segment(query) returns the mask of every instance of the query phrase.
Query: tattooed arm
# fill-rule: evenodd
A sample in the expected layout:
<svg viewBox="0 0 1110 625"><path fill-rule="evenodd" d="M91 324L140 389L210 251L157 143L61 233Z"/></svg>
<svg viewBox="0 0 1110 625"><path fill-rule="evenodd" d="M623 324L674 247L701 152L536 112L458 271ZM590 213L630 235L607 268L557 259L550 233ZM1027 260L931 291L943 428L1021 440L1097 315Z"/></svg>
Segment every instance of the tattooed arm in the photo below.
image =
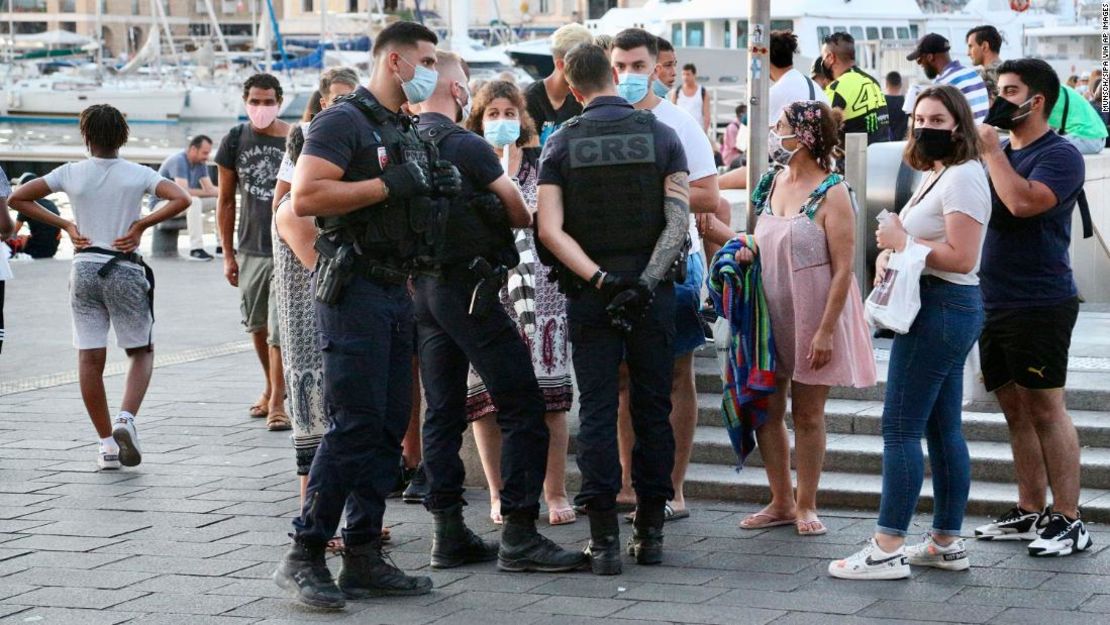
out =
<svg viewBox="0 0 1110 625"><path fill-rule="evenodd" d="M642 275L649 288L653 290L665 277L681 253L686 240L686 234L689 227L689 208L690 192L687 172L680 171L670 175L664 180L664 194L663 207L666 224L656 244L649 262Z"/></svg>

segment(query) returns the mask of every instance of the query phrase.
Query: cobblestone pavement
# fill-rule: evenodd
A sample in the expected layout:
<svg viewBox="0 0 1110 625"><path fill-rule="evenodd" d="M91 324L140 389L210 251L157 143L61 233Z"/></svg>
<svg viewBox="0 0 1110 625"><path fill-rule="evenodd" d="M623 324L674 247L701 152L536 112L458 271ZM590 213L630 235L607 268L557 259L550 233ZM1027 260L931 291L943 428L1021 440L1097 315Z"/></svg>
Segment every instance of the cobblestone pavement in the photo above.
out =
<svg viewBox="0 0 1110 625"><path fill-rule="evenodd" d="M421 507L392 502L385 517L394 534L392 557L403 568L431 574L437 586L430 596L353 602L345 613L320 613L298 608L268 578L288 539L289 520L297 507L293 456L287 433L271 433L246 415L255 365L250 354L241 352L158 367L138 423L145 454L140 468L108 473L95 472L93 436L74 383L0 396L0 623L274 625L309 622L512 625L597 623L816 624L851 625L930 622L1087 624L1110 619L1110 558L1098 554L1110 541L1110 534L1097 528L1092 552L1051 561L1027 557L1021 544L973 543L971 572L916 571L911 582L849 582L830 579L823 573L829 559L849 555L872 529L874 512L824 511L829 535L802 539L786 528L757 532L740 532L736 523L750 506L692 500L692 518L668 525L666 563L658 568L628 564L622 577L600 578L587 574L499 574L492 564L429 573L430 517ZM494 536L484 491L471 491L467 518L477 531ZM543 531L564 544L582 546L589 530L584 521ZM118 399L123 376L109 377L109 396ZM927 518L917 517L917 530L927 528Z"/></svg>
<svg viewBox="0 0 1110 625"><path fill-rule="evenodd" d="M403 568L432 575L437 588L428 596L351 603L345 613L321 613L298 608L268 579L288 540L289 522L297 507L293 454L287 433L271 433L246 414L262 385L257 365L239 325L236 292L223 283L219 265L154 260L158 278L157 370L147 399L137 421L144 448L143 466L114 473L96 473L94 436L76 389L65 288L69 263L58 261L20 265L8 286L7 319L10 333L0 364L0 623L242 625L330 622L382 624L574 625L601 622L623 625L665 622L756 625L891 625L895 623L950 622L1061 625L1108 622L1110 610L1110 558L1098 553L1110 543L1110 533L1094 526L1094 549L1078 556L1052 560L1030 559L1019 544L972 543L970 572L916 571L911 582L849 582L829 579L824 572L829 559L847 556L869 536L875 511L822 511L830 534L802 539L789 528L741 533L736 523L754 507L711 501L691 501L692 517L667 526L666 563L658 568L627 565L623 576L501 574L491 564L428 573L431 518L421 507L392 502L385 517L394 534L392 557ZM484 491L469 491L468 520L477 531L495 538ZM585 522L542 530L564 544L582 547L589 531ZM121 353L110 349L109 399L116 406L122 389ZM925 531L929 519L918 516L915 531ZM983 520L967 519L967 531Z"/></svg>

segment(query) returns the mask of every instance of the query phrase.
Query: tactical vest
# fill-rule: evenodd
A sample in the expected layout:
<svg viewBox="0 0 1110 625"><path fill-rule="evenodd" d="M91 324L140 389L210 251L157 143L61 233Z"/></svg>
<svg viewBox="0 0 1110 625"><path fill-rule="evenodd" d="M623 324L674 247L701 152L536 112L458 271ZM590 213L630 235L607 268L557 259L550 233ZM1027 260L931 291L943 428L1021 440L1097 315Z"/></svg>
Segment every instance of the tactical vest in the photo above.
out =
<svg viewBox="0 0 1110 625"><path fill-rule="evenodd" d="M428 196L419 196L404 200L389 199L342 215L317 218L317 225L322 234L338 233L359 245L362 254L370 258L402 263L425 262L435 256L437 246L441 240L446 214L446 201ZM393 113L374 100L355 92L336 99L333 106L354 106L364 115L381 137L382 144L388 157L387 169L410 161L419 163L430 177L430 163L438 157L433 152L435 148L422 141L415 130L413 119ZM343 180L352 181L345 173Z"/></svg>
<svg viewBox="0 0 1110 625"><path fill-rule="evenodd" d="M478 255L496 264L515 267L519 262L513 235L504 206L496 195L487 190L474 189L468 193L460 193L449 200L444 233L436 248L435 258L432 264L442 266L470 263ZM454 134L470 132L455 124L443 121L420 129L418 133L422 140L438 148L446 138Z"/></svg>
<svg viewBox="0 0 1110 625"><path fill-rule="evenodd" d="M652 122L655 118L649 111L633 111L620 120L601 121L579 116L566 123L560 131L568 148L567 161L571 174L564 190L564 231L580 245L588 256L608 271L639 272L644 269L665 226L663 180L657 166Z"/></svg>

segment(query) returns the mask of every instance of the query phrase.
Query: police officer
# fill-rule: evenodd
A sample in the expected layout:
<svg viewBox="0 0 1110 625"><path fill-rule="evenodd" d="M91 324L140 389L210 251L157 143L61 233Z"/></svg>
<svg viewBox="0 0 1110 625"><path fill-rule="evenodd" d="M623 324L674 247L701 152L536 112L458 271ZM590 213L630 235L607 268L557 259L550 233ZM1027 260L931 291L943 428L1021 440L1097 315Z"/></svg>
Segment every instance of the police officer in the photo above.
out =
<svg viewBox="0 0 1110 625"><path fill-rule="evenodd" d="M637 111L616 93L616 76L603 49L594 45L580 45L566 55L566 73L575 97L586 104L585 111L554 134L544 148L539 179L539 233L542 244L561 262L561 283L568 292L568 323L581 399L577 457L583 483L576 502L588 509L591 539L586 551L595 574L619 574L622 568L615 500L622 484L616 437L619 364L627 360L631 381L631 410L636 440L631 477L639 499L629 551L641 565L661 563L665 502L674 496L671 480L675 448L669 417L675 327L673 269L683 252L689 221L689 189L684 151L675 132L646 111Z"/></svg>
<svg viewBox="0 0 1110 625"><path fill-rule="evenodd" d="M385 595L417 595L431 591L430 578L406 576L381 554L381 530L386 497L393 486L411 406L411 362L413 355L413 312L406 285L414 260L431 254L446 203L432 197L459 191L459 173L453 166L429 156L431 149L418 138L412 119L399 113L403 104L424 101L435 87L436 35L422 25L402 21L385 28L374 41L374 69L369 86L344 97L316 117L297 164L292 187L294 212L317 217L316 322L324 366L324 397L331 426L321 442L310 471L304 506L294 524L294 543L274 574L275 581L306 605L331 609L343 608L346 599ZM325 545L333 536L350 495L342 569L335 583L325 563Z"/></svg>
<svg viewBox="0 0 1110 625"><path fill-rule="evenodd" d="M430 566L441 569L497 558L500 570L561 572L578 568L585 562L582 553L564 550L535 531L547 459L548 433L544 420L545 404L532 367L530 354L517 328L501 305L499 295L509 268L519 263L511 227L531 226L532 218L516 185L509 179L487 140L456 125L469 105L467 79L457 54L438 52L439 82L433 95L418 106L420 136L436 145L441 157L461 169L464 190L452 199L441 249L414 279L419 356L428 408L423 428L424 462L430 489L424 503L435 519ZM465 428L468 363L483 377L498 409L498 420L503 434L501 502L505 523L500 545L483 541L465 526L462 515L464 468L459 453Z"/></svg>

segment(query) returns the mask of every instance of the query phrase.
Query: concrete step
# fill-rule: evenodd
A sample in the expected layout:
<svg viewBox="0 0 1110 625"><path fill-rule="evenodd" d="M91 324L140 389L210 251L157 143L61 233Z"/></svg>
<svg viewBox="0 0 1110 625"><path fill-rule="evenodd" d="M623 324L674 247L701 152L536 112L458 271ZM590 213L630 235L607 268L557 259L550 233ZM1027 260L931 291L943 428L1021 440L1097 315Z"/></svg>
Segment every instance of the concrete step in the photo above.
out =
<svg viewBox="0 0 1110 625"><path fill-rule="evenodd" d="M686 497L764 504L769 501L770 496L764 471L758 467L748 467L738 472L730 465L693 463L689 467L685 490ZM829 471L822 474L818 503L825 508L841 508L874 511L878 509L881 491L881 476L874 474ZM1013 505L1017 495L1015 486L1011 484L974 480L972 484L967 509L967 515L997 516ZM1110 522L1110 490L1084 488L1079 501L1085 521L1102 523ZM926 513L932 509L932 487L929 480L924 480L918 510ZM580 477L573 457L567 466L568 488L576 492L580 486Z"/></svg>
<svg viewBox="0 0 1110 625"><path fill-rule="evenodd" d="M879 435L828 433L824 465L825 471L859 474L882 475L883 438ZM972 479L989 482L1012 483L1014 479L1012 452L1008 442L968 441L968 449L971 460ZM710 465L735 466L737 460L724 427L703 426L696 430L691 462ZM1091 487L1110 490L1110 447L1083 447L1082 452L1081 484ZM762 467L764 463L758 449L747 460L746 467ZM575 448L575 442L571 440L571 454ZM926 476L930 472L926 462Z"/></svg>
<svg viewBox="0 0 1110 625"><path fill-rule="evenodd" d="M1069 410L1086 410L1091 411L1110 410L1110 372L1091 370L1069 370L1066 392L1066 399ZM882 401L884 397L887 366L886 360L878 360L877 367L879 382L875 386L861 389L841 387L833 387L830 391L829 399L843 399L861 401ZM696 389L702 393L720 393L721 389L720 375L715 360L702 355L706 349L695 359Z"/></svg>
<svg viewBox="0 0 1110 625"><path fill-rule="evenodd" d="M826 403L826 430L830 433L881 435L881 418L884 405L878 401L831 399ZM964 411L963 416L963 429L966 440L1007 443L1010 439L1004 416L1000 413ZM1110 406L1107 411L1070 410L1070 414L1079 434L1080 445L1088 447L1110 447ZM702 392L698 397L699 412L698 421L700 426L718 427L723 425L720 394Z"/></svg>

